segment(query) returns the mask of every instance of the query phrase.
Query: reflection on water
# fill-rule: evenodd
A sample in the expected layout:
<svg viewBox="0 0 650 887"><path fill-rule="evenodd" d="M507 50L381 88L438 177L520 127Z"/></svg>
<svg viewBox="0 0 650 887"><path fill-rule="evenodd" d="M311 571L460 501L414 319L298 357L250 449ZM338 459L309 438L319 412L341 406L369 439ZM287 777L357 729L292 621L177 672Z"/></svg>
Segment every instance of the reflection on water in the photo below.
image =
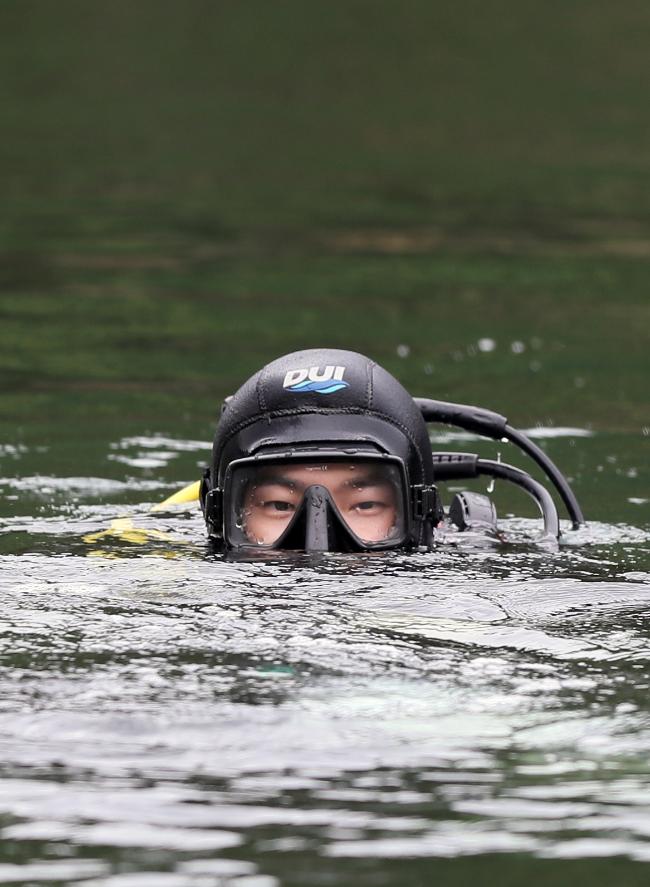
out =
<svg viewBox="0 0 650 887"><path fill-rule="evenodd" d="M0 481L4 496L15 496L11 514L0 520L1 706L0 883L76 883L117 887L226 885L269 887L354 877L359 883L422 883L418 860L456 860L501 853L505 861L526 853L546 862L592 857L650 861L650 794L648 688L650 585L650 531L639 526L596 522L566 537L556 553L519 540L534 536L534 519L505 519L508 545L457 536L427 554L306 557L298 554L241 560L215 555L206 544L200 515L193 510L151 515L144 500L164 498L168 485L152 476L129 481L130 504L119 505L126 481L20 474L21 459L29 469L28 453L6 449L17 470ZM183 458L190 476L204 444L151 435L112 444L105 455L142 453L162 461ZM83 542L118 516L129 516L143 536Z"/></svg>

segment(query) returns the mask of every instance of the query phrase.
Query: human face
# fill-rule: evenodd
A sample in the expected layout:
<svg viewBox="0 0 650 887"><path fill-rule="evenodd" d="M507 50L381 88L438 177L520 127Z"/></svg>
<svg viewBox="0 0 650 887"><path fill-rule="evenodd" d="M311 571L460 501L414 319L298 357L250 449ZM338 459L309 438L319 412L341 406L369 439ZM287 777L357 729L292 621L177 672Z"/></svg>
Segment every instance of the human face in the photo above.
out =
<svg viewBox="0 0 650 887"><path fill-rule="evenodd" d="M307 464L281 464L263 469L254 483L250 483L244 496L242 515L242 527L247 538L255 544L270 545L277 541L287 527L301 503L306 489L314 485L321 485L327 488L341 516L351 531L367 544L384 541L396 533L398 506L398 490L391 469L371 462L352 464L337 462Z"/></svg>

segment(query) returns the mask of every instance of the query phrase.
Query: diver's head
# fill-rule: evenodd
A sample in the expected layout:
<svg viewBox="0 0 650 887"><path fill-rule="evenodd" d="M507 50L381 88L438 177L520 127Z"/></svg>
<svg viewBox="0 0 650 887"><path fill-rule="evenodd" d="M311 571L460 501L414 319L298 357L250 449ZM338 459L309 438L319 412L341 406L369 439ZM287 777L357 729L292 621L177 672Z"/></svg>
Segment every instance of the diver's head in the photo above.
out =
<svg viewBox="0 0 650 887"><path fill-rule="evenodd" d="M351 351L317 349L288 354L264 367L227 400L215 433L211 463L202 483L201 502L210 536L225 548L357 551L431 546L433 526L439 518L439 505L433 481L433 461L425 422L411 396L393 376L366 357Z"/></svg>

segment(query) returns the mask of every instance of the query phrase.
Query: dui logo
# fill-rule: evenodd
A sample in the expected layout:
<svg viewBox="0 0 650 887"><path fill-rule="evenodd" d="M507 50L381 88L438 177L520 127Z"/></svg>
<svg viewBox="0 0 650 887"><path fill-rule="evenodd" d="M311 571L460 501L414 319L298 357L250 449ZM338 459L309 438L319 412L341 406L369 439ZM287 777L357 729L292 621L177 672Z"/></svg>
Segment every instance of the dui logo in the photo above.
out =
<svg viewBox="0 0 650 887"><path fill-rule="evenodd" d="M319 366L289 370L284 377L283 388L293 392L316 392L320 394L332 394L350 386L343 378L346 367L327 365L322 370Z"/></svg>

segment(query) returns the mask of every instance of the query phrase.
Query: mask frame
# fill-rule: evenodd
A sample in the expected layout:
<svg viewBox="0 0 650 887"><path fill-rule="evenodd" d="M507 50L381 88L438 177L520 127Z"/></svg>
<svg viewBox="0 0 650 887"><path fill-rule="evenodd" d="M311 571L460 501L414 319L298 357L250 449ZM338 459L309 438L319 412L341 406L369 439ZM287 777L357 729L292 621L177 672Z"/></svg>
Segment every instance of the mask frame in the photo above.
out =
<svg viewBox="0 0 650 887"><path fill-rule="evenodd" d="M223 490L220 497L222 505L219 523L223 540L228 548L235 550L369 551L402 548L413 533L413 515L417 510L416 499L408 482L408 473L403 460L399 457L359 448L332 449L320 448L277 451L236 460L229 464L224 477ZM350 527L341 514L329 490L320 483L310 484L305 490L298 508L289 523L273 543L263 544L242 540L240 527L233 531L234 515L230 510L239 492L232 488L239 469L250 467L260 468L277 464L304 465L316 463L349 463L353 461L393 466L399 477L399 496L398 511L402 516L401 532L388 538L375 542L364 541ZM305 545L298 545L304 530ZM318 527L316 526L315 513L318 517Z"/></svg>

